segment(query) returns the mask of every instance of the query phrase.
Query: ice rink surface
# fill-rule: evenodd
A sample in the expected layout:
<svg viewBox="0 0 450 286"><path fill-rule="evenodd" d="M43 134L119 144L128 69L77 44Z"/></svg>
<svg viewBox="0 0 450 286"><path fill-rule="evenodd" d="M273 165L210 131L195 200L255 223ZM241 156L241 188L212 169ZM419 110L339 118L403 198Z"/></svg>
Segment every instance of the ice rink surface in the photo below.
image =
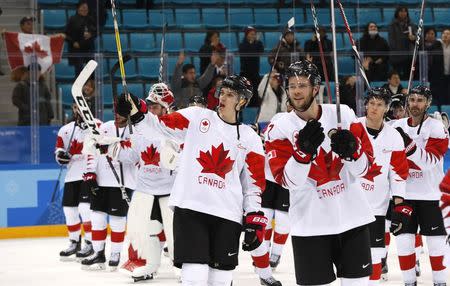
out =
<svg viewBox="0 0 450 286"><path fill-rule="evenodd" d="M120 272L113 272L105 271L95 272L81 270L80 264L76 262L59 262L59 251L67 247L68 243L68 238L43 238L41 239L26 239L0 240L0 286L25 285L65 286L112 285L158 285L177 286L181 285L178 281L173 271L168 258L163 256L162 263L157 276L154 280L144 281L134 283L132 279ZM260 285L259 280L253 269L250 254L246 252L240 251L238 268L234 272L234 281L233 286L243 286ZM280 265L274 274L275 278L281 281L284 286L290 286L295 285L295 279L291 246L289 239L284 250ZM382 285L403 285L396 255L395 240L391 239L392 244L388 259L389 271L389 281L380 283ZM418 279L418 285L432 285L430 263L426 252L422 254L420 260L422 268L422 275ZM126 244L125 242L121 263L127 260ZM109 256L109 249L108 244L106 248L107 260ZM341 285L336 280L332 285ZM448 281L450 282L450 275Z"/></svg>

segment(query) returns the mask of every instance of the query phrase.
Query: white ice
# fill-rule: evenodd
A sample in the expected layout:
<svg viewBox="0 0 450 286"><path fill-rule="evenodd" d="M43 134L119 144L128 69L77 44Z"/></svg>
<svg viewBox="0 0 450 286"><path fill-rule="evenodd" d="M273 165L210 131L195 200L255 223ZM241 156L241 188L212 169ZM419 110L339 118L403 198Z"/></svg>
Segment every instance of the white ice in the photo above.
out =
<svg viewBox="0 0 450 286"><path fill-rule="evenodd" d="M0 240L0 286L25 285L42 285L46 286L59 285L71 286L106 285L110 286L117 285L130 285L134 284L180 286L169 264L169 259L163 256L161 267L156 278L145 282L134 283L131 278L119 272L92 272L81 270L80 264L75 262L59 262L59 251L67 247L68 243L68 238L43 238L41 239L26 239ZM234 286L244 286L259 285L259 279L253 270L251 258L249 253L241 251L239 255L239 265L234 272ZM289 239L284 250L281 262L274 275L285 286L296 285L293 265L292 248ZM383 285L403 285L394 241L391 246L388 260L389 272L389 281L380 283ZM426 250L420 257L422 276L418 278L418 285L432 285L430 264ZM124 245L121 262L126 261L126 245ZM108 259L109 248L108 244L106 250ZM335 282L331 285L339 285L339 282Z"/></svg>

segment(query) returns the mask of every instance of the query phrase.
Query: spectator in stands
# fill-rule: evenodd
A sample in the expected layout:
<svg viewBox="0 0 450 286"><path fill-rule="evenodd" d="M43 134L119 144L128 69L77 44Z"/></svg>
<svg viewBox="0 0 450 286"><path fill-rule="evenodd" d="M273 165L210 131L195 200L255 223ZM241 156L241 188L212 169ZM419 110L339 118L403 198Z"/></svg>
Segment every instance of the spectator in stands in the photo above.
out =
<svg viewBox="0 0 450 286"><path fill-rule="evenodd" d="M409 79L412 57L412 51L414 48L414 43L416 39L416 34L417 26L410 21L407 7L401 6L396 9L393 20L389 26L388 30L389 34L389 45L393 55L390 58L390 62L395 70L397 70L401 79ZM407 54L411 52L411 55Z"/></svg>
<svg viewBox="0 0 450 286"><path fill-rule="evenodd" d="M275 67L283 75L285 70L291 63L291 59L299 60L296 53L302 52L300 44L295 38L294 31L290 29L285 31L282 39L278 57ZM273 65L275 58L278 46L281 43L278 43L272 50L270 55L268 59L270 65Z"/></svg>
<svg viewBox="0 0 450 286"><path fill-rule="evenodd" d="M103 28L106 22L106 16L107 18L106 9L107 3L109 4L111 2L104 0L84 0L87 4L88 5L89 15L97 26L97 20L99 29Z"/></svg>
<svg viewBox="0 0 450 286"><path fill-rule="evenodd" d="M71 16L66 26L66 40L68 43L68 52L75 54L71 57L69 57L69 64L75 67L75 73L78 75L86 62L92 58L92 53L94 52L94 48L96 33L96 24L92 18L88 15L89 11L87 3L81 0L77 5L77 12L75 15Z"/></svg>
<svg viewBox="0 0 450 286"><path fill-rule="evenodd" d="M391 94L393 97L393 95L401 93L406 94L407 91L403 87L401 84L400 76L398 72L394 70L391 70L388 74L387 84L386 82L382 87L387 89Z"/></svg>
<svg viewBox="0 0 450 286"><path fill-rule="evenodd" d="M227 49L226 48L224 44L220 42L220 35L218 31L208 31L206 34L204 42L199 51L200 55L200 73L203 74L206 70L208 66L210 63L211 56L214 50L215 51L223 52Z"/></svg>
<svg viewBox="0 0 450 286"><path fill-rule="evenodd" d="M95 97L96 93L95 88L95 80L92 78L91 78L84 84L83 89L83 93L92 113L95 113Z"/></svg>
<svg viewBox="0 0 450 286"><path fill-rule="evenodd" d="M34 30L33 23L35 20L35 18L34 17L26 16L27 17L23 17L20 21L20 29L22 33L29 34L33 34L33 28Z"/></svg>
<svg viewBox="0 0 450 286"><path fill-rule="evenodd" d="M30 83L30 66L27 67L21 67L14 70L11 74L11 80L17 83L13 90L12 99L13 104L18 108L18 126L27 126L31 124L31 111L30 94L31 90ZM39 106L39 125L49 125L54 116L53 109L51 103L51 94L46 84L44 76L41 74L38 82ZM37 69L40 70L40 66L38 65Z"/></svg>
<svg viewBox="0 0 450 286"><path fill-rule="evenodd" d="M225 77L221 75L217 75L213 80L211 89L209 89L207 96L207 108L213 110L215 110L219 103L218 97L217 99L215 96L215 94L217 87L221 85L223 80Z"/></svg>
<svg viewBox="0 0 450 286"><path fill-rule="evenodd" d="M196 73L195 66L191 64L183 64L185 60L185 56L182 50L179 55L171 82L171 87L173 91L175 98L175 104L178 109L180 109L188 106L189 99L193 96L198 94L202 92L209 85L213 78L215 70L215 64L218 57L216 53L212 53L210 59L210 63L203 74L198 78L196 78Z"/></svg>
<svg viewBox="0 0 450 286"><path fill-rule="evenodd" d="M356 113L357 113L356 104L356 76L346 76L341 79L340 84L340 102L349 106Z"/></svg>
<svg viewBox="0 0 450 286"><path fill-rule="evenodd" d="M255 28L251 26L245 27L244 33L245 35L242 41L239 45L240 65L241 69L240 71L240 75L246 77L252 83L253 89L253 93L255 96L260 80L260 58L264 51L264 47L262 42L257 38L257 32ZM255 101L257 97L253 96L251 102L250 100L249 106L253 106L257 105L257 100Z"/></svg>
<svg viewBox="0 0 450 286"><path fill-rule="evenodd" d="M304 46L304 50L306 54L306 59L314 63L318 68L322 78L322 79L326 78L324 76L323 68L321 60L319 46L316 35L315 30L313 30L313 34L312 39L305 42ZM321 41L324 54L327 71L328 78L331 80L334 74L332 61L331 60L331 55L333 47L332 41L327 38L326 31L324 27L319 27L320 41Z"/></svg>
<svg viewBox="0 0 450 286"><path fill-rule="evenodd" d="M450 28L445 28L442 32L441 41L434 45L430 51L432 54L432 58L431 63L429 66L429 78L431 90L433 94L433 104L437 105L440 108L441 105L450 105Z"/></svg>
<svg viewBox="0 0 450 286"><path fill-rule="evenodd" d="M387 75L388 69L388 58L389 46L386 40L379 35L377 25L373 22L369 22L366 27L365 31L358 44L360 51L364 53L364 57L363 64L365 71L369 81L381 81L385 80Z"/></svg>
<svg viewBox="0 0 450 286"><path fill-rule="evenodd" d="M214 52L211 53L216 55L216 61L214 65L214 77L221 75L222 76L226 77L228 74L228 67L226 61L226 51L224 47L219 47L213 51Z"/></svg>
<svg viewBox="0 0 450 286"><path fill-rule="evenodd" d="M285 90L282 85L282 78L280 73L275 69L274 69L269 80L266 91L265 89L268 79L269 74L265 74L258 87L258 94L261 101L261 110L260 115L258 119L258 123L263 122L270 122L273 116L277 113L282 112L286 112L286 104L287 98Z"/></svg>

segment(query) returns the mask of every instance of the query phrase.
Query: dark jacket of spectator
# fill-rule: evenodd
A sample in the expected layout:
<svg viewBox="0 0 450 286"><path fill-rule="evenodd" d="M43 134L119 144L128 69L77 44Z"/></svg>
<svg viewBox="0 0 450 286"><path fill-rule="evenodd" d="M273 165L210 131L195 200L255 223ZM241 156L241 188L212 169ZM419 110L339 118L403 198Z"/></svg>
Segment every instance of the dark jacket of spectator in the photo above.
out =
<svg viewBox="0 0 450 286"><path fill-rule="evenodd" d="M389 46L386 40L378 34L374 36L372 36L366 31L359 41L359 47L360 51L364 53L364 58L371 58L368 70L365 70L369 81L381 81L385 80L387 75L388 69L388 58Z"/></svg>
<svg viewBox="0 0 450 286"><path fill-rule="evenodd" d="M357 112L356 105L356 90L355 77L349 76L347 76L341 79L341 83L339 87L340 91L340 100L341 104L345 104L349 106L355 113Z"/></svg>
<svg viewBox="0 0 450 286"><path fill-rule="evenodd" d="M205 37L204 43L201 47L199 51L200 55L200 74L203 74L206 70L211 61L211 55L213 51L215 51L221 53L225 53L226 48L224 44L220 42L220 36L219 32L215 31L208 31Z"/></svg>
<svg viewBox="0 0 450 286"><path fill-rule="evenodd" d="M320 73L323 81L325 79L324 74L322 63L321 61L319 45L317 40L307 40L304 45L304 49L305 53L309 53L312 57L312 61L318 68ZM332 80L334 73L333 66L330 53L331 53L333 48L332 41L327 38L327 35L321 36L321 40L327 71L328 79Z"/></svg>
<svg viewBox="0 0 450 286"><path fill-rule="evenodd" d="M390 89L392 88L390 87L389 83L385 83L382 87L386 89L389 93L390 91L391 96L393 96L393 95L401 93L401 92L404 88L400 83L398 87L397 86L397 90Z"/></svg>
<svg viewBox="0 0 450 286"><path fill-rule="evenodd" d="M18 109L18 126L26 126L31 124L30 97L30 92L31 88L29 79L25 79L18 82L14 88L12 98L13 103ZM51 121L54 117L54 115L51 103L51 95L47 86L44 79L42 78L38 81L39 99L39 125L49 125Z"/></svg>
<svg viewBox="0 0 450 286"><path fill-rule="evenodd" d="M294 37L294 32L288 31L281 40L281 44L277 61L275 67L282 75L289 66L291 62L292 53L296 52L297 53L302 52L300 45L300 43L293 38L292 40L289 40L290 37ZM279 42L272 50L268 58L269 64L272 65L275 59L276 54Z"/></svg>

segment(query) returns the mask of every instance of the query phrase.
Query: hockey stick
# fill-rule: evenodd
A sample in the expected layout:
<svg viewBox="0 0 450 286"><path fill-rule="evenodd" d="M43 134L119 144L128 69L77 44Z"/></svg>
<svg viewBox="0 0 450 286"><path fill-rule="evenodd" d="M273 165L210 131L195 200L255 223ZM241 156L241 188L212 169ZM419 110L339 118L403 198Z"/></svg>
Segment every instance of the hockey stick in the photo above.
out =
<svg viewBox="0 0 450 286"><path fill-rule="evenodd" d="M164 62L164 56L165 38L166 28L167 24L163 24L163 29L161 41L160 58L159 76L158 81L159 79L159 83L162 83L163 81Z"/></svg>
<svg viewBox="0 0 450 286"><path fill-rule="evenodd" d="M85 83L89 78L94 71L97 66L97 62L90 60L85 66L75 81L71 89L72 95L78 107L81 116L90 131L94 135L100 135L97 125L86 101L83 94L82 90ZM122 194L122 198L129 204L130 201L128 195L126 194L125 187L121 183L118 175L115 169L112 165L111 159L107 155L107 160L115 177L119 184Z"/></svg>
<svg viewBox="0 0 450 286"><path fill-rule="evenodd" d="M315 28L315 33L318 43L320 54L321 62L327 89L328 102L330 103L332 102L331 97L331 89L329 80L328 75L327 68L324 55L322 43L320 37L319 28L316 10L315 11L315 6L312 0L310 0L310 1L312 16Z"/></svg>
<svg viewBox="0 0 450 286"><path fill-rule="evenodd" d="M119 65L122 83L124 93L129 96L128 97L128 101L132 102L131 101L131 99L129 95L126 81L126 77L125 73L124 64L122 53L120 37L118 26L118 22L117 17L115 2L114 0L111 0L111 8L113 19L115 37L117 49ZM132 128L131 120L130 119L128 115L128 124L131 135L133 133Z"/></svg>
<svg viewBox="0 0 450 286"><path fill-rule="evenodd" d="M420 14L419 22L417 31L416 36L415 46L414 48L413 55L410 72L407 89L407 94L409 94L411 87L414 74L416 66L416 59L419 46L422 33L423 25L423 17L425 6L425 0L422 0Z"/></svg>
<svg viewBox="0 0 450 286"><path fill-rule="evenodd" d="M274 67L277 61L282 41L285 31L291 28L295 25L295 19L293 16L292 19L291 17L284 28L283 27L282 33L280 36L279 42L277 48L277 49L274 60L271 66L263 92L262 98L261 99L261 103L258 108L254 123L254 125L258 124L258 120L261 112L262 104L265 98L266 94L266 93L270 79L273 72Z"/></svg>
<svg viewBox="0 0 450 286"><path fill-rule="evenodd" d="M334 4L334 0L332 0L331 2L330 0L331 12L331 22L332 34L333 50L334 70L336 101L337 124L337 129L341 129L342 127L341 119L340 100L339 84L338 77L338 65L337 58L336 37L336 28L335 21ZM332 134L328 134L330 138Z"/></svg>
<svg viewBox="0 0 450 286"><path fill-rule="evenodd" d="M370 84L366 75L365 70L364 72L363 62L358 51L353 38L352 33L349 26L348 21L346 17L344 9L340 0L337 0L341 16L342 16L344 23L349 39L354 54L358 61L358 67L368 89L370 89ZM332 14L334 15L334 10L332 10ZM332 6L334 7L334 2ZM334 38L334 43L336 43Z"/></svg>

